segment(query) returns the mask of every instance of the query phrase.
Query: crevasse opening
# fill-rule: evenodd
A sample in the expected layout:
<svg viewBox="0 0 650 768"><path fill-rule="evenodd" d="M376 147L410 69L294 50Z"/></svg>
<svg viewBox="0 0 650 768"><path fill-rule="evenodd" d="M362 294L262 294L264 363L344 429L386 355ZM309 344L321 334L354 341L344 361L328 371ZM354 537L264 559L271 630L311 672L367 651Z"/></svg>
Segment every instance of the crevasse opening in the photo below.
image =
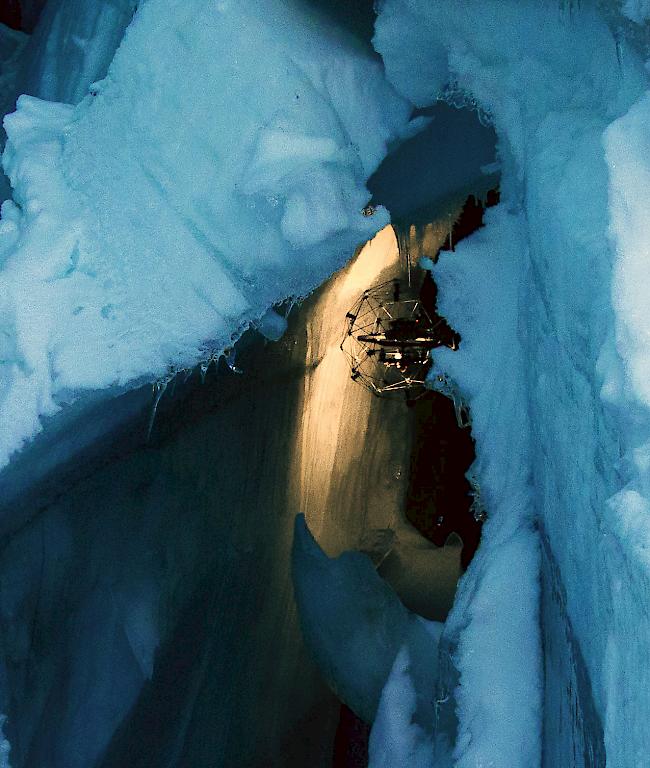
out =
<svg viewBox="0 0 650 768"><path fill-rule="evenodd" d="M367 745L369 766L637 766L647 754L647 529L648 467L646 146L648 17L647 3L382 0L375 8L276 0L208 3L152 0L138 4L50 0L23 3L28 34L0 26L0 99L7 136L0 242L0 710L5 717L0 761L13 766L307 765L351 764L354 745ZM434 346L428 384L456 397L454 416L470 413L475 456L468 481L487 513L474 559L463 564L457 540L439 549L394 512L408 507L411 479L428 474L410 452L426 409L368 399L338 346L351 308L398 264L406 248L437 286L437 310L462 341L457 349ZM501 201L485 211L485 226L435 260L436 228L471 191L485 194L499 175ZM404 374L406 341L383 335L384 360ZM497 133L497 156L482 157L485 123ZM420 313L397 327L430 329ZM419 447L442 465L446 447ZM478 174L487 188L466 189Z"/></svg>

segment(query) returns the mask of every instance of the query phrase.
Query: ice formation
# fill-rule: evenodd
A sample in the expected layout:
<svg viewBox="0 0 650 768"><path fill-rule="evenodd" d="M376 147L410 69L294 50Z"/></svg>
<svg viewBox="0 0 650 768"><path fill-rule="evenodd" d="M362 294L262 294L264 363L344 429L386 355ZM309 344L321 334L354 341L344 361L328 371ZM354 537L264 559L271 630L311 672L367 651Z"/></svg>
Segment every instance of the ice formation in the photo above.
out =
<svg viewBox="0 0 650 768"><path fill-rule="evenodd" d="M369 196L363 184L408 122L409 106L385 81L380 64L297 5L266 0L241 10L233 4L172 3L153 0L140 7L106 75L77 107L22 96L16 112L5 119L8 141L3 163L13 188L13 200L4 205L0 249L4 343L0 416L9 427L0 434L0 463L39 429L39 420L86 390L119 386L193 364L224 347L274 302L306 293L344 262L348 253L388 221L382 208L371 217L361 215ZM59 85L53 90L73 98L87 78ZM93 50L101 60L107 43L102 35Z"/></svg>
<svg viewBox="0 0 650 768"><path fill-rule="evenodd" d="M624 0L622 8L623 13L630 19L638 24L642 24L650 19L650 3L646 0Z"/></svg>
<svg viewBox="0 0 650 768"><path fill-rule="evenodd" d="M410 716L423 709L431 724L431 692L436 682L437 631L429 628L430 623L407 611L391 588L377 574L370 558L359 552L345 552L335 559L328 558L313 538L303 516L299 515L296 520L292 559L293 578L303 634L325 677L341 699L366 722L374 721L384 685L394 688L395 682L390 681L393 665L398 664L397 676L404 675L404 664L411 670L412 690L407 696ZM391 705L385 702L384 711Z"/></svg>
<svg viewBox="0 0 650 768"><path fill-rule="evenodd" d="M418 674L411 664L411 658L407 647L403 645L396 657L389 677L384 686L369 744L369 768L396 768L401 765L416 768L428 768L431 764L431 756L433 749L431 739L419 725L413 722L412 714L417 708L413 677Z"/></svg>
<svg viewBox="0 0 650 768"><path fill-rule="evenodd" d="M454 661L459 671L457 765L474 765L480 758L505 767L538 765L542 691L534 610L538 603L535 535L526 519L535 518L543 546L542 590L555 590L577 685L570 704L577 712L575 726L564 732L559 722L563 696L551 656L546 665L543 735L546 754L568 754L572 747L599 755L601 741L612 765L637 765L648 746L641 735L648 712L646 669L638 664L645 651L646 619L634 606L638 585L646 582L647 567L639 543L645 483L644 448L648 421L643 399L644 321L640 283L645 215L632 202L646 173L640 132L648 80L639 51L614 33L594 6L582 5L566 13L552 3L468 2L459 4L388 0L381 5L375 41L392 82L420 107L451 90L490 117L500 138L503 204L492 230L499 243L482 234L473 241L495 255L500 288L487 315L480 294L494 282L465 273L466 284L441 260L442 305L467 341L464 349L471 367L462 370L462 349L457 359L440 361L475 402L472 413L480 446L477 474L492 516L485 530L482 551L463 582L447 632L459 629ZM503 362L495 366L495 348L474 347L474 333L488 333L509 318ZM506 665L492 663L508 637L491 644L510 621L522 634ZM500 590L492 591L507 573L521 590L514 605L494 610ZM558 643L559 627L542 615L542 641L547 653ZM490 689L509 690L510 714L503 712L504 697L487 699L486 667L496 675ZM507 570L499 554L513 547Z"/></svg>
<svg viewBox="0 0 650 768"><path fill-rule="evenodd" d="M374 723L371 764L511 768L578 764L637 766L647 763L650 677L647 662L650 622L644 610L649 585L650 425L647 190L650 186L647 131L650 112L646 58L650 4L641 0L577 3L548 0L381 0L374 44L384 63L298 0L256 0L250 3L155 0L101 3L81 0L49 0L29 41L22 34L0 29L0 106L9 113L3 166L12 188L0 221L0 455L4 495L19 494L61 459L97 441L111 406L85 431L67 435L76 402L93 403L120 393L121 419L137 407L123 391L219 354L251 323L278 339L285 325L271 307L291 296L305 295L345 262L356 246L388 222L387 210L363 217L368 179L399 140L425 124L410 122L413 107L426 108L441 98L493 123L499 138L502 204L487 217L485 229L431 267L440 286L440 308L464 339L458 353L435 353L435 372L451 379L470 405L478 458L474 468L489 515L481 548L460 586L455 607L441 636L440 679L427 678L403 636L411 618L377 586L367 603L381 607L388 646L365 660L357 646L354 664L330 676ZM95 757L150 673L157 640L150 573L141 573L109 618L117 667L128 654L132 668L119 677L123 700L81 738L71 714L65 733L80 739L71 765ZM374 575L361 556L319 563L319 577L348 582ZM414 725L415 700L430 685L450 718ZM110 590L83 595L83 637L91 642ZM38 466L20 465L20 450L46 423L46 436L61 438L61 451L35 450ZM3 593L3 617L19 612L23 584L19 575ZM67 531L54 525L48 545L61 561L69 556ZM350 630L367 639L352 602L332 607L330 619L345 610ZM10 646L24 654L27 642L17 624ZM333 664L341 646L324 644L325 664ZM322 616L313 617L313 643L321 639ZM70 682L76 692L86 689L82 675ZM24 4L29 17L37 17L38 2ZM44 754L50 723L36 747ZM15 550L16 563L33 549ZM313 586L302 597L309 609Z"/></svg>

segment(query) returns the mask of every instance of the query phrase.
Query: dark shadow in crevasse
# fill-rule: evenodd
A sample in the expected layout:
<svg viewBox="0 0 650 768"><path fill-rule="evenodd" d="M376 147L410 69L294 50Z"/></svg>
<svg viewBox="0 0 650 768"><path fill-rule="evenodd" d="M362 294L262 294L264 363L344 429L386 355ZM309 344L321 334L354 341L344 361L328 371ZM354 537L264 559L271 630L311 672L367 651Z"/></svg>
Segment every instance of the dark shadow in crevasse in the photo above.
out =
<svg viewBox="0 0 650 768"><path fill-rule="evenodd" d="M374 0L300 0L306 7L316 10L337 27L345 30L372 49L371 41L374 34L374 27L376 16L374 5Z"/></svg>
<svg viewBox="0 0 650 768"><path fill-rule="evenodd" d="M474 490L465 476L476 457L474 443L470 427L459 427L455 405L452 400L437 392L430 391L413 403L415 414L415 427L411 458L409 483L406 506L406 516L410 523L428 539L438 546L443 546L450 534L457 533L463 541L461 564L465 570L468 566L480 543L482 521L475 518L472 508ZM485 208L499 203L499 189L487 191L485 205L474 196L468 197L441 250L453 250L455 244L482 227ZM429 276L422 282L421 299L431 316L437 316L437 286ZM447 336L458 345L462 345L462 338L445 322Z"/></svg>

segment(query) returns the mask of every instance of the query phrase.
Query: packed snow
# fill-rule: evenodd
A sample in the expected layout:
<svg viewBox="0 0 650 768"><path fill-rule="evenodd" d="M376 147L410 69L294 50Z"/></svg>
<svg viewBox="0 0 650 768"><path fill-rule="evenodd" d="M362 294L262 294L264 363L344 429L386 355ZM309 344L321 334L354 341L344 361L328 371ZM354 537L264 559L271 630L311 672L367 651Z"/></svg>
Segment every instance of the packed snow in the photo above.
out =
<svg viewBox="0 0 650 768"><path fill-rule="evenodd" d="M647 0L624 0L622 7L622 10L625 16L638 24L642 24L650 20L650 2Z"/></svg>
<svg viewBox="0 0 650 768"><path fill-rule="evenodd" d="M535 520L557 563L565 591L566 612L582 652L597 717L604 728L607 759L613 765L638 765L649 748L644 731L649 704L646 666L640 661L647 652L648 621L639 607L649 574L643 553L648 523L643 512L647 495L647 416L645 366L645 212L642 208L647 170L643 124L648 83L642 54L621 35L625 25L591 5L521 2L428 3L424 0L385 0L380 7L375 44L384 59L389 79L418 106L426 106L442 95L489 116L497 131L502 172L502 213L488 218L485 234L475 234L477 271L483 255L495 254L494 270L504 270L508 262L499 257L507 248L519 267L496 273L509 289L520 291L519 308L510 321L508 355L494 368L494 347L474 350L475 322L487 336L503 323L513 305L496 292L490 314L483 314L479 292L494 285L486 271L481 284L459 258L458 278L450 265L456 254L440 259L441 307L464 338L457 356L436 358L470 400L479 458L475 469L491 518L484 531L482 548L461 585L447 632L459 631L454 658L459 673L457 765L472 765L481 760L504 766L534 766L541 760L540 721L546 717L545 733L571 750L566 734L553 729L554 712L540 709L539 641L532 618L538 602L536 544L528 520ZM518 484L494 493L494 478L511 478L518 473ZM507 577L518 585L505 604L498 603ZM546 648L557 629L542 620L542 642ZM487 699L487 689L501 691L496 700ZM502 229L509 215L519 224ZM590 701L577 701L578 708L590 709ZM510 624L516 648L507 643ZM501 534L519 524L506 541ZM501 244L488 236L490 225Z"/></svg>
<svg viewBox="0 0 650 768"><path fill-rule="evenodd" d="M650 423L647 199L650 188L647 129L650 112L645 32L650 6L645 0L587 4L549 0L380 0L374 45L384 62L297 0L258 0L248 3L157 0L102 3L49 0L30 38L0 29L0 106L9 111L19 90L23 95L4 123L8 137L2 164L12 188L0 225L0 468L43 428L55 433L76 401L113 395L220 354L252 323L269 339L280 339L286 324L273 305L310 292L390 219L386 209L364 217L367 181L394 146L426 123L410 121L413 106L427 108L441 99L472 110L498 133L502 204L486 218L486 228L431 267L440 286L440 309L463 337L459 352L435 352L432 387L444 377L470 405L478 459L473 469L489 516L480 550L459 587L456 604L441 636L440 679L433 642L427 674L403 640L403 626L415 621L377 586L368 610L392 604L378 623L390 636L388 653L362 658L363 642L354 645L355 665L331 673L332 682L375 721L371 739L372 768L402 765L525 768L541 765L545 739L554 739L554 754L569 755L574 744L554 726L569 694L559 688L557 706L542 708L545 661L558 637L580 657L582 687L571 700L593 733L601 731L608 765L643 766L650 751L647 593L650 586ZM126 593L127 644L140 680L150 674L154 646L143 594ZM374 575L361 555L319 565L343 584ZM336 638L322 637L323 615L313 614L310 633L328 665L340 653ZM417 703L431 689L451 717L413 722ZM556 586L566 626L552 626L540 605L540 592ZM368 627L355 624L354 603L330 606L329 622L341 617L365 639ZM90 596L84 625L89 639L103 602ZM314 608L317 591L308 578L302 602ZM94 755L98 748L89 732L81 748ZM9 744L0 736L0 766Z"/></svg>
<svg viewBox="0 0 650 768"><path fill-rule="evenodd" d="M431 764L432 743L430 738L418 724L413 722L412 714L417 708L414 678L418 671L412 668L410 653L407 646L403 646L396 657L389 677L383 689L369 745L369 768L395 768L400 765L412 768L428 768Z"/></svg>
<svg viewBox="0 0 650 768"><path fill-rule="evenodd" d="M526 247L521 218L501 206L486 214L486 227L458 245L454 253L444 253L433 271L439 290L439 309L463 338L458 353L443 349L434 353L434 366L429 376L434 389L442 379L453 384L470 409L478 459L470 469L480 485L481 499L490 516L483 529L482 543L463 581L444 631L449 646L454 649L456 667L461 677L456 699L459 722L454 765L472 766L489 756L494 766L535 766L540 755L541 657L538 605L539 597L539 547L534 527L528 418L525 387L525 359L518 325L523 308Z"/></svg>
<svg viewBox="0 0 650 768"><path fill-rule="evenodd" d="M407 127L410 108L384 80L381 65L349 40L297 6L270 0L243 9L233 4L173 3L153 0L140 7L105 77L77 107L21 96L16 113L4 120L9 139L3 162L15 192L3 210L0 283L5 334L0 415L7 427L0 435L0 464L40 428L40 421L85 390L117 386L166 375L169 370L191 366L230 345L243 329L280 299L308 293L389 219L380 207L371 218L361 213L370 196L363 184L387 152L387 145ZM73 99L82 81L66 94Z"/></svg>

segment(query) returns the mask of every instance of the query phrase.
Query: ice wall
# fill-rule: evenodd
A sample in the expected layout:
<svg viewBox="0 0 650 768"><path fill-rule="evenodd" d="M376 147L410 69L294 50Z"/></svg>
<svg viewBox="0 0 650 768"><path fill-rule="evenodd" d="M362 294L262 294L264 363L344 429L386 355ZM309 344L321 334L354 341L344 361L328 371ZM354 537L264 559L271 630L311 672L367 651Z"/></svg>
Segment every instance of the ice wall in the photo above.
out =
<svg viewBox="0 0 650 768"><path fill-rule="evenodd" d="M470 471L479 479L482 501L491 515L483 527L481 544L456 596L456 602L444 629L443 645L455 651L454 664L460 675L460 687L455 695L459 714L458 733L443 734L456 743L455 765L470 766L490 759L495 766L535 766L539 760L542 670L539 628L539 546L534 526L529 415L526 406L526 356L518 334L519 317L525 305L527 248L522 218L502 206L487 213L485 228L457 246L456 252L443 254L434 271L439 288L439 309L463 338L459 353L439 349L434 355L433 386L441 375L459 385L461 394L470 407L477 458ZM446 698L449 680L439 680L439 700Z"/></svg>
<svg viewBox="0 0 650 768"><path fill-rule="evenodd" d="M21 3L22 26L28 35L0 27L0 60L0 113L3 117L14 110L17 97L21 94L27 94L54 101L77 103L86 95L90 84L104 76L135 9L135 0L114 0L110 2L95 2L91 0L52 0L47 4L39 0ZM10 186L5 175L0 174L0 202L12 196ZM20 41L20 46L8 51L6 42ZM4 149L6 136L4 130L0 134L0 147Z"/></svg>
<svg viewBox="0 0 650 768"><path fill-rule="evenodd" d="M644 380L645 350L645 212L640 207L646 172L643 132L647 79L641 55L601 18L596 5L519 2L428 3L424 0L386 0L381 4L375 44L384 58L390 80L420 107L442 95L488 112L497 130L503 171L503 214L519 218L521 239L495 229L503 244L478 240L486 253L509 249L520 265L512 272L499 257L493 262L501 281L520 290L519 307L508 341L515 357L523 350L525 393L519 404L488 394L506 385L516 387L509 360L495 370L489 356L456 376L471 400L481 389L485 404L475 401L474 420L492 419L482 450L493 450L501 469L478 462L479 482L487 484L491 520L484 530L483 552L463 580L453 620L460 632L454 662L459 671L457 764L463 766L490 759L492 765L603 765L641 765L649 747L646 729L650 703L647 673L649 623L641 607L650 575L645 557L648 422ZM490 642L522 614L518 607L499 606L496 592L485 602L485 590L498 582L503 565L497 553L506 491L494 493L494 472L506 478L530 472L532 495L521 497L521 510L509 510L510 523L534 513L545 553L541 575L545 596L541 638L546 654L546 703L542 743L533 747L530 733L541 731L527 705L534 700L510 667L516 656L534 688L542 683L535 666L535 627L528 622L525 643L507 647L508 664L496 662L504 637L493 647ZM463 335L501 321L503 297L495 294L491 318L480 313L479 285L470 276L465 284L448 286L441 294L451 316L456 298L465 290L477 292L455 319ZM534 558L511 555L508 576L515 589L526 583L531 612L537 603ZM501 681L491 681L515 705L509 718L488 697L483 670L490 666ZM524 419L531 442L525 468L512 463L523 455L512 441ZM478 616L484 619L485 652L481 658ZM574 712L575 728L566 728L566 711ZM566 677L580 682L568 695ZM528 711L528 718L513 720L517 711ZM510 425L510 438L501 433L502 424Z"/></svg>
<svg viewBox="0 0 650 768"><path fill-rule="evenodd" d="M369 196L364 183L407 124L410 107L385 81L381 65L343 33L338 33L302 5L266 0L241 8L232 3L149 1L137 13L105 79L76 107L23 97L5 125L9 138L3 164L13 186L13 199L3 206L0 240L1 315L4 332L0 393L0 417L11 426L0 433L0 464L40 427L40 417L52 414L83 391L160 377L219 352L276 300L309 292L389 219L381 208L370 218L361 214ZM63 88L72 99L88 78L80 77Z"/></svg>
<svg viewBox="0 0 650 768"><path fill-rule="evenodd" d="M21 21L22 27L27 33L31 33L36 25L43 9L46 3L46 0L21 0L20 4L21 12Z"/></svg>
<svg viewBox="0 0 650 768"><path fill-rule="evenodd" d="M23 51L28 40L27 35L0 24L0 113L3 115L13 110L13 102L15 98L15 93L17 74Z"/></svg>
<svg viewBox="0 0 650 768"><path fill-rule="evenodd" d="M623 14L633 21L639 24L643 24L650 19L650 3L646 0L623 0L622 9Z"/></svg>
<svg viewBox="0 0 650 768"><path fill-rule="evenodd" d="M5 526L0 557L0 625L7 679L0 678L0 696L6 683L10 698L5 731L10 741L12 767L69 768L182 765L277 765L284 753L297 764L327 768L328 746L339 710L301 644L290 580L292 522L289 504L290 455L285 449L302 383L300 362L260 343L244 362L248 378L210 375L204 387L197 376L184 390L189 402L168 397L151 442L145 445L147 418L135 419L111 442L103 438L100 466L83 456L78 462L81 472L51 493L0 505L0 516Z"/></svg>
<svg viewBox="0 0 650 768"><path fill-rule="evenodd" d="M28 39L27 35L0 24L0 113L2 117L15 109L18 75ZM9 182L5 175L0 170L0 202L11 195ZM4 148L6 137L4 131L0 131L0 148Z"/></svg>
<svg viewBox="0 0 650 768"><path fill-rule="evenodd" d="M40 3L27 3L25 20L28 24L38 18L30 38L19 76L19 93L24 93L47 100L77 104L87 94L89 85L96 80L103 78L137 6L137 0L112 0L108 2L94 2L90 0L50 0L40 9Z"/></svg>
<svg viewBox="0 0 650 768"><path fill-rule="evenodd" d="M137 13L104 80L82 99L90 82L103 75L132 10L132 5L50 3L34 36L34 67L26 73L37 96L82 102L76 106L25 98L7 122L10 141L4 160L14 191L0 222L0 464L41 428L41 420L90 389L120 389L188 365L219 351L278 299L308 291L348 257L355 245L388 221L385 211L362 218L366 180L407 123L411 102L425 108L441 96L487 112L500 138L504 207L487 222L491 232L440 264L441 300L466 340L457 357L439 362L471 402L482 457L476 468L491 516L481 553L465 579L446 635L460 676L456 762L462 766L489 759L502 766L585 764L640 765L648 752L648 621L641 609L647 595L648 407L645 316L646 218L642 202L648 181L645 141L647 75L640 54L598 14L604 5L504 0L386 0L380 4L376 43L398 97L376 61L301 5L269 0L246 4L148 0ZM132 623L125 641L121 614L103 617L115 631L115 654L134 665L123 685L143 680L149 664L146 617L130 613L148 594L135 578L121 609ZM80 600L80 619L92 639L92 617L100 614L101 591ZM408 702L401 659L383 700ZM53 578L69 543L64 534L46 539ZM646 3L624 2L628 23L646 20ZM546 654L545 719L541 721L540 641ZM21 595L19 584L5 593L7 622ZM488 326L500 332L489 347L473 342ZM59 759L64 762L66 738L80 727L75 718L61 737ZM390 730L391 712L387 703L375 741ZM536 621L540 573L543 595L541 636ZM38 602L39 576L34 572L27 601ZM562 711L575 712L575 728L562 730ZM20 661L27 640L19 634L12 639ZM64 71L57 45L76 65ZM573 752L577 732L584 748ZM136 695L132 686L120 706Z"/></svg>

